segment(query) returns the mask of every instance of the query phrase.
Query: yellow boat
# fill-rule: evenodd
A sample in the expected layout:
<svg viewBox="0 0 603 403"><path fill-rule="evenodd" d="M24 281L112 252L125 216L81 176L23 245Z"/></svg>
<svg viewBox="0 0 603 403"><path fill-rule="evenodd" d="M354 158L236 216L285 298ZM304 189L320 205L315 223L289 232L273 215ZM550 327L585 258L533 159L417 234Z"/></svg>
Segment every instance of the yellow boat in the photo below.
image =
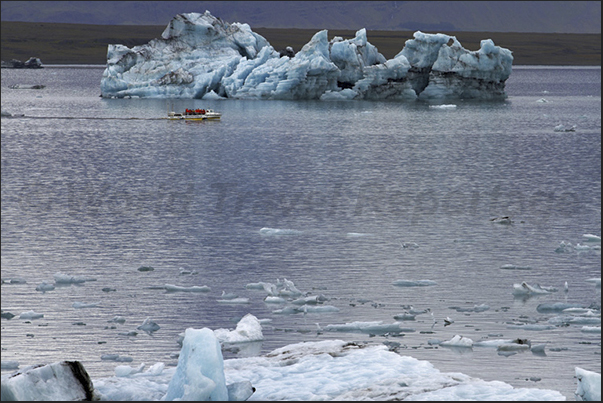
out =
<svg viewBox="0 0 603 403"><path fill-rule="evenodd" d="M194 110L190 109L186 109L184 113L180 113L172 111L168 112L168 119L171 120L213 120L220 119L222 114L211 109L196 109Z"/></svg>

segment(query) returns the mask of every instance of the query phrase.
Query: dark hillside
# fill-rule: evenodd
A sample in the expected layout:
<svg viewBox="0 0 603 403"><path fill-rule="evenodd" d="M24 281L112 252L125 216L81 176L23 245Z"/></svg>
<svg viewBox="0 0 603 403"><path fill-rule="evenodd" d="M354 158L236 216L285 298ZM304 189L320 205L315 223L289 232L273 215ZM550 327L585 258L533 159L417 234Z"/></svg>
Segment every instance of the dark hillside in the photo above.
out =
<svg viewBox="0 0 603 403"><path fill-rule="evenodd" d="M106 64L107 44L122 44L130 47L144 44L154 38L159 38L166 26L130 25L92 25L78 24L9 22L3 21L1 25L1 59L7 61L13 59L24 61L32 57L39 57L44 64ZM469 50L477 50L481 39L492 39L495 44L509 49L513 52L515 65L601 65L601 34L568 34L477 32L443 32L450 35L455 35L464 47ZM265 37L277 51L291 45L297 52L318 31L310 29L253 28L255 32ZM412 38L413 31L389 31L367 30L368 40L388 59L394 57L404 46L405 41ZM341 36L347 39L355 35L355 30L329 30L329 38Z"/></svg>

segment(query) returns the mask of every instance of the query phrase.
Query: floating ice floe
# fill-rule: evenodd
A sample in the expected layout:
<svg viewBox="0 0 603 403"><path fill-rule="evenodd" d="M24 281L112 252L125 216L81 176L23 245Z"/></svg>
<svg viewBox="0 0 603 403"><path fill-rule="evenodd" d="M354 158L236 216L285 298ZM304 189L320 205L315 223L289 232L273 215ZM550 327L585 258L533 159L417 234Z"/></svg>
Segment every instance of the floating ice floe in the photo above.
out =
<svg viewBox="0 0 603 403"><path fill-rule="evenodd" d="M283 298L278 296L273 296L269 295L264 298L264 302L267 303L283 304L287 302L287 300Z"/></svg>
<svg viewBox="0 0 603 403"><path fill-rule="evenodd" d="M293 300L293 301L290 302L295 305L312 305L321 304L328 300L324 295L320 294L320 295L309 296Z"/></svg>
<svg viewBox="0 0 603 403"><path fill-rule="evenodd" d="M448 308L453 309L459 312L482 312L486 311L490 309L490 306L486 304L482 304L478 305L473 305L475 306L468 308L460 307L456 307L452 306Z"/></svg>
<svg viewBox="0 0 603 403"><path fill-rule="evenodd" d="M141 363L137 368L133 368L127 365L122 365L116 366L114 371L116 377L124 377L131 376L135 374L142 373L145 367L145 363ZM163 366L162 362L157 364L159 364Z"/></svg>
<svg viewBox="0 0 603 403"><path fill-rule="evenodd" d="M566 309L571 308L583 308L582 304L575 303L557 302L552 303L543 303L538 305L536 309L540 313L548 313L561 312Z"/></svg>
<svg viewBox="0 0 603 403"><path fill-rule="evenodd" d="M110 323L116 323L123 324L127 321L126 320L123 316L114 316L111 320L107 321Z"/></svg>
<svg viewBox="0 0 603 403"><path fill-rule="evenodd" d="M118 354L104 354L99 358L104 361L128 362L132 362L134 358L127 356L121 356Z"/></svg>
<svg viewBox="0 0 603 403"><path fill-rule="evenodd" d="M165 284L164 287L167 292L201 292L203 293L211 291L210 287L205 285L203 286L178 286L171 284Z"/></svg>
<svg viewBox="0 0 603 403"><path fill-rule="evenodd" d="M583 369L579 367L575 367L575 371L577 382L577 388L575 392L576 400L579 401L601 401L601 374Z"/></svg>
<svg viewBox="0 0 603 403"><path fill-rule="evenodd" d="M529 331L541 331L555 329L556 327L557 326L549 325L534 324L526 323L520 323L518 324L507 324L507 328L512 329L519 329Z"/></svg>
<svg viewBox="0 0 603 403"><path fill-rule="evenodd" d="M423 280L397 280L393 282L393 285L401 287L413 287L428 286L432 286L437 285L437 282L430 280L425 279Z"/></svg>
<svg viewBox="0 0 603 403"><path fill-rule="evenodd" d="M527 266L521 266L510 264L505 264L500 267L500 269L507 270L531 270L531 267Z"/></svg>
<svg viewBox="0 0 603 403"><path fill-rule="evenodd" d="M585 239L586 242L601 243L601 237L593 234L583 234L583 237L587 239Z"/></svg>
<svg viewBox="0 0 603 403"><path fill-rule="evenodd" d="M601 247L600 242L596 242L595 240L591 241L586 240L587 244L583 244L577 243L575 246L570 242L561 241L559 245L555 250L555 252L560 253L569 253L574 252L580 253L591 252L600 253Z"/></svg>
<svg viewBox="0 0 603 403"><path fill-rule="evenodd" d="M224 291L222 291L222 293L220 297L220 299L224 300L228 300L237 298L239 297L237 294L233 293L227 293Z"/></svg>
<svg viewBox="0 0 603 403"><path fill-rule="evenodd" d="M579 308L573 307L571 308L567 308L562 310L561 312L565 314L594 317L600 317L601 315L600 310L598 311L588 308Z"/></svg>
<svg viewBox="0 0 603 403"><path fill-rule="evenodd" d="M277 278L277 283L276 287L277 287L279 296L288 297L299 297L303 293L295 286L293 282L284 278L282 283Z"/></svg>
<svg viewBox="0 0 603 403"><path fill-rule="evenodd" d="M33 310L29 310L31 311L24 312L20 314L19 319L30 320L32 320L42 318L44 317L44 314L34 312Z"/></svg>
<svg viewBox="0 0 603 403"><path fill-rule="evenodd" d="M538 103L548 103L549 101L544 98L541 98L536 101Z"/></svg>
<svg viewBox="0 0 603 403"><path fill-rule="evenodd" d="M35 290L38 291L44 292L51 291L55 289L55 287L53 284L49 284L45 282L43 282L37 286Z"/></svg>
<svg viewBox="0 0 603 403"><path fill-rule="evenodd" d="M339 308L329 305L304 305L300 306L288 306L284 308L272 311L272 313L277 314L295 314L320 313L325 313L340 312Z"/></svg>
<svg viewBox="0 0 603 403"><path fill-rule="evenodd" d="M156 331L160 329L160 327L156 322L152 321L150 317L148 317L144 320L143 324L137 327L138 330L142 330L149 334L151 334Z"/></svg>
<svg viewBox="0 0 603 403"><path fill-rule="evenodd" d="M584 281L591 283L598 287L602 286L601 285L601 278L600 277L596 278L590 278Z"/></svg>
<svg viewBox="0 0 603 403"><path fill-rule="evenodd" d="M278 278L276 284L264 282L249 283L244 287L248 289L264 290L268 296L291 297L299 297L303 293L297 288L293 282L285 278L282 282Z"/></svg>
<svg viewBox="0 0 603 403"><path fill-rule="evenodd" d="M415 332L415 329L411 328L402 328L400 323L396 323L386 324L381 321L363 322L358 321L354 322L341 324L330 324L321 329L328 332L342 332L361 333L381 335L388 334L394 334Z"/></svg>
<svg viewBox="0 0 603 403"><path fill-rule="evenodd" d="M576 130L576 125L568 126L562 125L564 124L560 124L554 127L554 129L555 132L575 132Z"/></svg>
<svg viewBox="0 0 603 403"><path fill-rule="evenodd" d="M519 284L517 283L513 284L513 295L538 295L549 294L556 291L557 293L558 289L554 287L544 287L537 284L531 285L525 282Z"/></svg>
<svg viewBox="0 0 603 403"><path fill-rule="evenodd" d="M449 347L454 347L471 348L473 345L473 340L469 338L459 335L454 335L450 340L446 341L440 343L440 346Z"/></svg>
<svg viewBox="0 0 603 403"><path fill-rule="evenodd" d="M395 320L402 321L414 321L416 317L416 315L415 314L405 313L401 313L403 314L398 314L393 317Z"/></svg>
<svg viewBox="0 0 603 403"><path fill-rule="evenodd" d="M434 109L454 109L458 106L455 104L443 104L441 105L429 105L429 108Z"/></svg>
<svg viewBox="0 0 603 403"><path fill-rule="evenodd" d="M60 284L80 284L89 281L96 281L96 279L91 277L80 276L76 276L68 275L60 272L56 272L54 276L55 283Z"/></svg>
<svg viewBox="0 0 603 403"><path fill-rule="evenodd" d="M26 280L22 278L17 277L4 280L6 279L2 279L2 284L26 284L27 282Z"/></svg>
<svg viewBox="0 0 603 403"><path fill-rule="evenodd" d="M547 323L557 326L568 325L574 324L577 325L587 325L600 324L601 322L600 317L590 316L580 316L564 315L556 316L548 320Z"/></svg>
<svg viewBox="0 0 603 403"><path fill-rule="evenodd" d="M516 348L519 349L523 349L525 346L530 347L531 344L529 340L525 339L493 339L491 340L481 340L473 343L473 346L478 347L492 347L497 348L507 349L511 350Z"/></svg>
<svg viewBox="0 0 603 403"><path fill-rule="evenodd" d="M260 231L259 231L261 235L271 236L278 235L299 235L303 233L303 231L291 229L287 229L269 228L265 227L260 229Z"/></svg>
<svg viewBox="0 0 603 403"><path fill-rule="evenodd" d="M572 244L568 242L562 241L561 241L559 245L555 250L556 253L566 253L574 251L572 250L574 249Z"/></svg>
<svg viewBox="0 0 603 403"><path fill-rule="evenodd" d="M180 269L179 267L179 275L195 275L199 274L199 272L195 270L191 270L187 269L181 267Z"/></svg>
<svg viewBox="0 0 603 403"><path fill-rule="evenodd" d="M219 299L215 301L222 304L248 304L250 303L250 299L246 297L235 297L237 298L225 299Z"/></svg>
<svg viewBox="0 0 603 403"><path fill-rule="evenodd" d="M584 326L581 328L581 332L588 333L601 333L601 326Z"/></svg>
<svg viewBox="0 0 603 403"><path fill-rule="evenodd" d="M505 225L513 224L515 222L508 216L505 216L501 217L497 217L489 220L493 223Z"/></svg>

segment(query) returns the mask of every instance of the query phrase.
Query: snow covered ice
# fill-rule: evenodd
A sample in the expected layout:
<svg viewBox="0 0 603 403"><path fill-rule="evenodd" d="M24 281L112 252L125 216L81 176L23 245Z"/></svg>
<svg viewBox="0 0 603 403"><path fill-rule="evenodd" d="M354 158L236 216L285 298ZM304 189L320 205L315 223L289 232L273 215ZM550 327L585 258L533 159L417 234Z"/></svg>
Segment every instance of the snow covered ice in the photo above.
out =
<svg viewBox="0 0 603 403"><path fill-rule="evenodd" d="M308 99L338 100L345 99L397 99L401 100L478 99L505 99L505 82L511 74L513 57L511 51L494 45L491 39L482 40L478 51L467 51L454 36L416 32L413 39L406 41L401 51L393 58L388 60L368 41L366 29L359 29L351 40L335 37L329 42L327 30L320 30L298 53L281 56L262 36L253 32L248 24L224 22L207 11L203 13L187 13L175 15L159 38L151 40L148 44L131 48L118 44L108 45L107 64L101 82L101 96L109 98L140 97L163 98Z"/></svg>
<svg viewBox="0 0 603 403"><path fill-rule="evenodd" d="M229 400L233 401L253 400L457 400L565 400L565 396L556 391L536 388L515 388L501 381L486 381L459 373L442 373L430 363L391 351L384 343L352 342L337 339L293 344L275 350L263 356L252 356L223 360L221 348L223 343L250 343L263 339L260 320L248 313L239 322L235 330L202 328L198 329L189 328L184 332L177 367L167 368L161 361L147 368L144 362L134 368L127 365L116 365L114 377L86 381L88 375L78 362L59 362L47 365L26 367L12 374L2 376L2 400L86 399L113 400ZM577 388L575 394L578 400L600 400L600 374L576 367ZM465 347L479 346L529 348L529 342L520 340L493 340L475 343L470 339L457 335L450 340L438 344ZM355 323L354 328L362 329L362 323Z"/></svg>
<svg viewBox="0 0 603 403"><path fill-rule="evenodd" d="M391 351L382 343L359 343L331 340L297 343L274 350L266 355L224 360L216 332L206 328L198 329L188 328L185 332L177 368L166 368L163 363L156 363L145 370L145 363L135 368L123 365L115 367L115 377L92 380L94 397L105 400L362 400L566 400L560 392L535 388L516 388L499 381L486 381L458 373L442 373L427 361L423 361ZM72 398L77 389L72 374L54 370L62 364L55 363L47 366L26 368L14 374L2 376L2 400L15 399L40 400L52 394L53 398L63 400ZM597 375L598 379L598 392L600 397L600 374L575 369L579 380L576 394L585 400L597 396ZM257 338L258 320L248 314L236 329L253 329L247 340L242 332L238 332L241 343ZM34 370L44 374L44 382L39 382L40 377L30 375Z"/></svg>

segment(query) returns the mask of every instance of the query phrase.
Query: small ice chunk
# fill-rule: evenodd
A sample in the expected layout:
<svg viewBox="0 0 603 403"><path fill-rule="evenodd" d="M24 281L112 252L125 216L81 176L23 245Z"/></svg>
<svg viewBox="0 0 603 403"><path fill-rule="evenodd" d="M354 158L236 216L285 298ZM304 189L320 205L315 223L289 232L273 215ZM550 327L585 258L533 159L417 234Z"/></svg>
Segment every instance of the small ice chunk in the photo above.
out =
<svg viewBox="0 0 603 403"><path fill-rule="evenodd" d="M441 346L450 347L456 347L471 348L473 345L473 340L469 338L459 335L454 335L450 340L446 341L440 343Z"/></svg>
<svg viewBox="0 0 603 403"><path fill-rule="evenodd" d="M21 319L30 320L42 318L44 317L44 314L34 312L33 310L29 310L31 311L24 312L20 314L19 318Z"/></svg>
<svg viewBox="0 0 603 403"><path fill-rule="evenodd" d="M138 330L142 330L150 334L160 329L160 327L156 322L152 321L150 317L147 317L143 323L143 324L137 327Z"/></svg>
<svg viewBox="0 0 603 403"><path fill-rule="evenodd" d="M36 291L47 292L47 291L51 291L55 289L55 286L51 284L45 283L47 282L43 282L36 287Z"/></svg>
<svg viewBox="0 0 603 403"><path fill-rule="evenodd" d="M141 373L145 366L145 364L141 363L137 368L133 368L127 365L121 365L116 367L115 370L115 376L118 377L125 377L139 373Z"/></svg>
<svg viewBox="0 0 603 403"><path fill-rule="evenodd" d="M115 316L110 320L107 322L112 323L118 323L122 324L126 322L126 319L122 316Z"/></svg>
<svg viewBox="0 0 603 403"><path fill-rule="evenodd" d="M256 341L264 340L264 337L262 333L262 326L259 320L253 314L247 314L238 322L235 330L219 329L214 330L214 334L219 341L225 343L234 343Z"/></svg>

